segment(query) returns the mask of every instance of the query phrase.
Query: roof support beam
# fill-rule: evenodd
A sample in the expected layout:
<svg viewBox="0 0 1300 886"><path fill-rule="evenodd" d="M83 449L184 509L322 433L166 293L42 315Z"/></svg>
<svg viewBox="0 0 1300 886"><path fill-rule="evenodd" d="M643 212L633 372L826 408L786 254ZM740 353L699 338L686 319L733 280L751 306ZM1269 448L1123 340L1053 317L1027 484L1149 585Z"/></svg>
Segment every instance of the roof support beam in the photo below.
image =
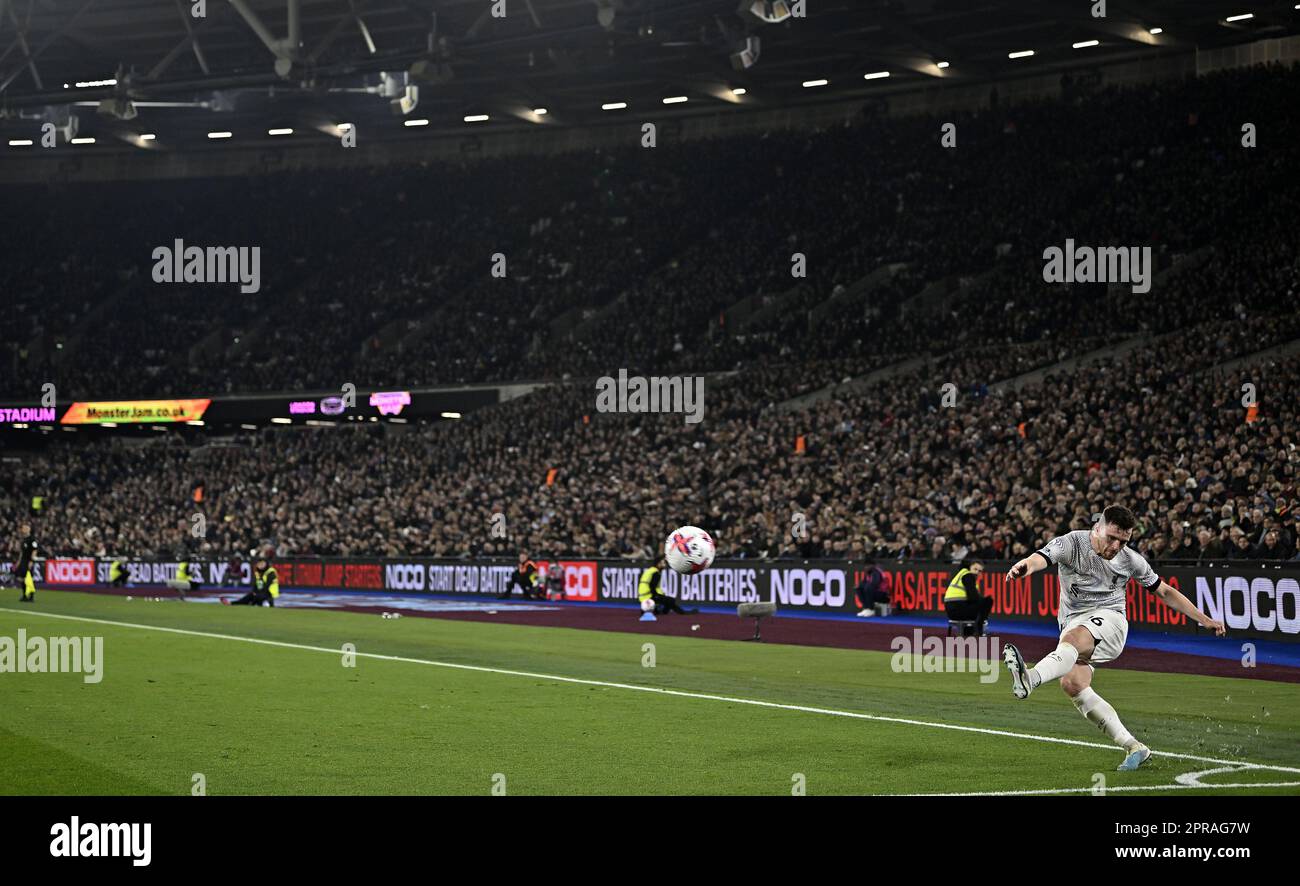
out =
<svg viewBox="0 0 1300 886"><path fill-rule="evenodd" d="M56 40L72 27L82 14L88 10L95 0L88 0L66 21L60 24L58 28L43 40L35 51L31 51L26 40L27 24L20 25L14 13L12 2L4 4L4 10L17 32L17 40L0 57L1 62L15 46L20 47L25 59L25 64L18 67L0 82L0 92L4 91L19 75L24 67L30 70L38 89L44 89L41 79L35 65L35 60ZM29 24L34 0L29 0L27 19Z"/></svg>
<svg viewBox="0 0 1300 886"><path fill-rule="evenodd" d="M288 36L284 39L277 39L255 11L251 8L246 0L228 0L229 3L244 20L275 58L275 71L281 78L287 78L292 70L293 64L301 59L301 29L300 0L287 0Z"/></svg>
<svg viewBox="0 0 1300 886"><path fill-rule="evenodd" d="M26 39L26 31L30 21L35 0L29 0L25 24L20 24L13 10L13 6L9 5L6 10L9 18L14 27L16 34L15 42L20 48L25 60L26 64L38 89L44 89L39 73L35 65L35 61ZM0 91L4 90L19 74L24 66L20 66L0 84Z"/></svg>

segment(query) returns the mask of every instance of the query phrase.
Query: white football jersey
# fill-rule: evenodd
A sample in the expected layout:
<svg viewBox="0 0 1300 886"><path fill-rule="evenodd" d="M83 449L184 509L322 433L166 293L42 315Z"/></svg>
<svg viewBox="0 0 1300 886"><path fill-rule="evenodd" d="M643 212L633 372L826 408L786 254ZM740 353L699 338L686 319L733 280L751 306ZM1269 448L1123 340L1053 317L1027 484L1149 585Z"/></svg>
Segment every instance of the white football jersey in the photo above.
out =
<svg viewBox="0 0 1300 886"><path fill-rule="evenodd" d="M1071 617L1096 609L1111 609L1126 614L1126 586L1130 577L1135 578L1148 590L1154 590L1161 580L1143 556L1126 546L1109 562L1093 551L1089 538L1090 530L1074 530L1051 540L1036 552L1058 567L1060 585L1059 624L1063 626Z"/></svg>

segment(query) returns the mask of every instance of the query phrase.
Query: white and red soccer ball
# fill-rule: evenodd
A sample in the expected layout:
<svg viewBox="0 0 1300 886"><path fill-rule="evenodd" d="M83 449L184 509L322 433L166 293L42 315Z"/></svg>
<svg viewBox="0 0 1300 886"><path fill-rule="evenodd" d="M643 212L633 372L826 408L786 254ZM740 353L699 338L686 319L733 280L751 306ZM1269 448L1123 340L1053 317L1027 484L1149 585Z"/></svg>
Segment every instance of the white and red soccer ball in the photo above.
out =
<svg viewBox="0 0 1300 886"><path fill-rule="evenodd" d="M679 573L692 574L706 570L712 563L716 553L716 545L711 536L703 530L693 526L684 526L671 533L666 540L664 548L665 558L670 568Z"/></svg>

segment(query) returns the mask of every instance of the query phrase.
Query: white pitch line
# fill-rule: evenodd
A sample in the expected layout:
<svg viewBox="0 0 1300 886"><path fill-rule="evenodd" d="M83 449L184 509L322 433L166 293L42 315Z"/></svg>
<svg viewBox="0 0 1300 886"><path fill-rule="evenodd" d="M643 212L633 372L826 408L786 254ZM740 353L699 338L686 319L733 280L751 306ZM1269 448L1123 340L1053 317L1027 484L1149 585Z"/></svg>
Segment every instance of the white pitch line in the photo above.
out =
<svg viewBox="0 0 1300 886"><path fill-rule="evenodd" d="M1101 793L1152 791L1165 790L1203 790L1207 789L1300 787L1300 781L1288 782L1235 783L1223 784L1166 784L1162 785L1106 787ZM882 796L951 797L981 797L1047 795L1075 793L1091 793L1095 789L1091 787L1073 787L1069 788L997 791L983 792L902 794Z"/></svg>
<svg viewBox="0 0 1300 886"><path fill-rule="evenodd" d="M364 658L415 664L467 671L533 678L573 684L596 686L703 700L710 700L765 708L959 731L1113 751L1117 750L1115 745L986 728L894 717L687 691L465 664L357 651L349 654ZM0 610L19 614L216 639L339 655L342 649L167 627L4 607ZM1154 750L1151 755L1219 765L1300 774L1300 768L1236 760L1229 760Z"/></svg>

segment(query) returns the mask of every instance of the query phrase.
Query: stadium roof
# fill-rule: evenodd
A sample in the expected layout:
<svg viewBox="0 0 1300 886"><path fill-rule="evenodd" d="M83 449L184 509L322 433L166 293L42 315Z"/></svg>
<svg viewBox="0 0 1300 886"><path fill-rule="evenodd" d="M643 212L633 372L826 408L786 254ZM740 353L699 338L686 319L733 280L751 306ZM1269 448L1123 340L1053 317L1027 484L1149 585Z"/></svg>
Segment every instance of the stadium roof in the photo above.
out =
<svg viewBox="0 0 1300 886"><path fill-rule="evenodd" d="M622 114L715 112L727 105L773 107L861 96L944 80L968 83L1017 75L1289 35L1300 30L1298 3L1249 0L1150 0L1106 3L1106 17L1093 18L1091 0L806 0L802 19L769 0L275 0L0 0L0 130L7 139L36 136L43 121L117 147L145 132L201 144L210 130L267 139L270 128L339 135L334 123L353 122L374 134L402 135L405 124L427 119L430 126L584 124Z"/></svg>

